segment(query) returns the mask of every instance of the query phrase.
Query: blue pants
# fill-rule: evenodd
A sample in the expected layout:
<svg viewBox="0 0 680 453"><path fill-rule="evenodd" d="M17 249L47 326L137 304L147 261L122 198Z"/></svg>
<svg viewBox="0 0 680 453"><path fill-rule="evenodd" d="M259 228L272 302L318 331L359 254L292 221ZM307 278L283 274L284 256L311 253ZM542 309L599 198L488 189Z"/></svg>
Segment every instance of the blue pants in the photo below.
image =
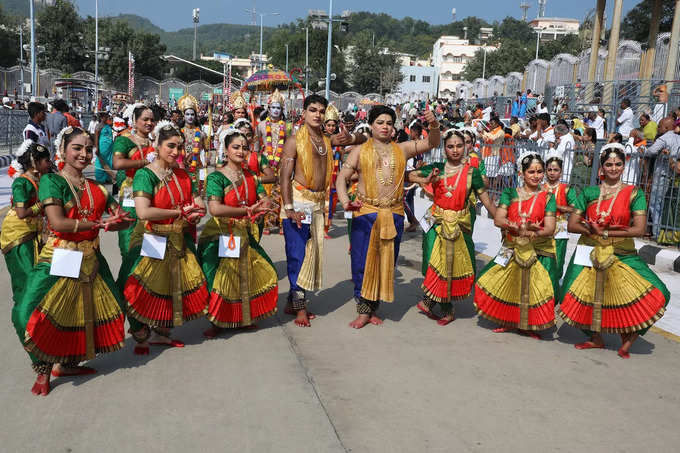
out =
<svg viewBox="0 0 680 453"><path fill-rule="evenodd" d="M304 293L305 290L298 286L297 282L303 261L304 261L306 244L310 237L310 225L304 223L299 229L296 223L289 219L284 219L282 222L285 241L285 247L287 262L287 270L290 287L290 291L300 291Z"/></svg>

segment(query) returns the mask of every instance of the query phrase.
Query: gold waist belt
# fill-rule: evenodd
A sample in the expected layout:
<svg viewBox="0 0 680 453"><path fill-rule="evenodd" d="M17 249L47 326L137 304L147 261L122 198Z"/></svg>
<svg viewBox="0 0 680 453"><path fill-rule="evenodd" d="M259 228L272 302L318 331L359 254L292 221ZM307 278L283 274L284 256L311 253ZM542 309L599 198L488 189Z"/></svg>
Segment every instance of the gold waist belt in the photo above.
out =
<svg viewBox="0 0 680 453"><path fill-rule="evenodd" d="M357 196L358 200L362 202L362 204L367 204L379 208L394 208L398 207L402 205L402 200L398 198L386 199L373 198L369 198L364 195L360 193Z"/></svg>

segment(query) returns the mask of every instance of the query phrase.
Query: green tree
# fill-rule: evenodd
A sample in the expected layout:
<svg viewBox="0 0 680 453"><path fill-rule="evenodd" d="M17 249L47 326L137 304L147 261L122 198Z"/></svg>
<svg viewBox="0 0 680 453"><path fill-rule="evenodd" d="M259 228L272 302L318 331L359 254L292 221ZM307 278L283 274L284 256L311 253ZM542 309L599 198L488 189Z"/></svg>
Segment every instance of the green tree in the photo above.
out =
<svg viewBox="0 0 680 453"><path fill-rule="evenodd" d="M45 47L45 53L41 56L46 59L48 66L57 68L69 73L81 70L86 61L83 43L83 22L73 4L67 0L56 0L55 4L41 9L37 17L36 33L37 37L37 44Z"/></svg>
<svg viewBox="0 0 680 453"><path fill-rule="evenodd" d="M535 39L535 33L529 24L524 21L508 16L500 23L494 25L494 40L502 41L507 40L512 40L518 42L529 42Z"/></svg>
<svg viewBox="0 0 680 453"><path fill-rule="evenodd" d="M491 51L487 50L485 78L488 78L494 75L500 75L504 76L511 71L523 72L526 65L533 57L532 49L527 48L524 43L510 40L503 41L497 50ZM462 75L465 80L471 81L482 77L483 69L484 52L480 49L476 53L473 59L469 61L466 65Z"/></svg>
<svg viewBox="0 0 680 453"><path fill-rule="evenodd" d="M0 47L0 66L6 67L10 67L18 64L19 54L19 40L18 25L15 19L4 13L0 5L0 24L5 25L0 28L0 43L4 43Z"/></svg>
<svg viewBox="0 0 680 453"><path fill-rule="evenodd" d="M398 85L402 78L397 57L391 53L384 52L384 47L380 42L373 46L372 34L366 30L355 35L351 42L350 81L354 90L361 93L377 92L383 94L391 91Z"/></svg>
<svg viewBox="0 0 680 453"><path fill-rule="evenodd" d="M649 33L649 29L654 0L643 0L627 13L623 20L621 31L622 37L626 39L636 40L640 42L647 42ZM662 12L659 24L659 32L667 32L671 30L675 4L675 0L662 0Z"/></svg>

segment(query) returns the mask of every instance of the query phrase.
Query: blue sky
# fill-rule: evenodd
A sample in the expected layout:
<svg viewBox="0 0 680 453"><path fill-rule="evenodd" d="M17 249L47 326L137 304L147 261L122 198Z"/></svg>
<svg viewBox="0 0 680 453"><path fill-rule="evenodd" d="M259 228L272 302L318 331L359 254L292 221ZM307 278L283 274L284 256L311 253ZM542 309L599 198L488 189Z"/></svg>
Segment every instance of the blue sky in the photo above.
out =
<svg viewBox="0 0 680 453"><path fill-rule="evenodd" d="M121 13L132 13L149 18L153 23L168 31L192 26L191 15L192 8L201 8L201 24L218 23L249 23L250 15L244 11L256 5L256 9L261 12L279 12L281 16L265 17L265 25L274 25L291 22L300 17L306 16L308 9L328 9L329 2L308 0L295 1L267 0L144 0L99 0L100 15L117 15ZM456 7L458 19L474 15L490 21L501 20L506 16L521 17L520 0L504 0L448 1L434 0L426 2L383 0L334 0L333 12L340 12L344 10L359 11L383 12L398 18L409 16L435 24L441 24L451 21L451 9ZM546 16L568 17L582 20L588 11L595 7L596 0L547 0ZM94 16L95 0L75 0L81 14ZM528 17L535 17L537 12L537 0L525 0L531 7L528 12ZM624 5L624 14L638 3L638 0L625 0ZM610 0L607 4L607 17L611 18L614 1ZM420 10L412 5L421 5Z"/></svg>

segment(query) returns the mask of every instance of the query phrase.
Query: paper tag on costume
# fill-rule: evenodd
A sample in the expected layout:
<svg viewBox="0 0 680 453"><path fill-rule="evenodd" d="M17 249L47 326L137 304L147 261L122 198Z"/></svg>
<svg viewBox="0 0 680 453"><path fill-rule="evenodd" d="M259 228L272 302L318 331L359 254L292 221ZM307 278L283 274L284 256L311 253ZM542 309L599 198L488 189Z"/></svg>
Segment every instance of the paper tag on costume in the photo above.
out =
<svg viewBox="0 0 680 453"><path fill-rule="evenodd" d="M574 264L587 267L592 267L593 265L590 255L594 248L595 247L583 245L577 245L574 257Z"/></svg>
<svg viewBox="0 0 680 453"><path fill-rule="evenodd" d="M54 248L50 269L50 275L62 277L79 278L83 255L82 251L58 248Z"/></svg>
<svg viewBox="0 0 680 453"><path fill-rule="evenodd" d="M240 258L240 245L241 237L237 236L233 236L221 235L219 238L218 256L221 258ZM230 245L230 240L232 241Z"/></svg>
<svg viewBox="0 0 680 453"><path fill-rule="evenodd" d="M312 211L314 205L310 204L302 203L294 203L294 211L304 213L305 215L301 222L303 224L311 225L312 221Z"/></svg>
<svg viewBox="0 0 680 453"><path fill-rule="evenodd" d="M132 187L128 186L123 189L123 196L122 203L121 203L123 207L134 208L135 206L132 189Z"/></svg>
<svg viewBox="0 0 680 453"><path fill-rule="evenodd" d="M159 236L147 233L144 233L141 251L141 256L145 256L151 258L162 260L165 254L167 243L167 237Z"/></svg>
<svg viewBox="0 0 680 453"><path fill-rule="evenodd" d="M435 222L435 221L430 212L426 211L424 215L420 218L418 220L419 223L424 232L426 233L431 229Z"/></svg>
<svg viewBox="0 0 680 453"><path fill-rule="evenodd" d="M201 168L200 170L199 168L199 179L202 181L206 180L207 176L207 171L205 168Z"/></svg>
<svg viewBox="0 0 680 453"><path fill-rule="evenodd" d="M495 263L503 267L505 267L508 265L514 254L514 250L510 248L503 246L499 251L497 255L494 259Z"/></svg>
<svg viewBox="0 0 680 453"><path fill-rule="evenodd" d="M556 227L554 238L555 239L567 239L569 238L569 234L567 230L567 221L558 221Z"/></svg>
<svg viewBox="0 0 680 453"><path fill-rule="evenodd" d="M344 211L344 218L347 219L353 219L353 211Z"/></svg>
<svg viewBox="0 0 680 453"><path fill-rule="evenodd" d="M414 215L419 222L423 231L427 233L431 228L434 223L434 219L432 218L430 209L433 204L432 200L426 197L426 192L420 188L415 189L416 193L414 197Z"/></svg>

